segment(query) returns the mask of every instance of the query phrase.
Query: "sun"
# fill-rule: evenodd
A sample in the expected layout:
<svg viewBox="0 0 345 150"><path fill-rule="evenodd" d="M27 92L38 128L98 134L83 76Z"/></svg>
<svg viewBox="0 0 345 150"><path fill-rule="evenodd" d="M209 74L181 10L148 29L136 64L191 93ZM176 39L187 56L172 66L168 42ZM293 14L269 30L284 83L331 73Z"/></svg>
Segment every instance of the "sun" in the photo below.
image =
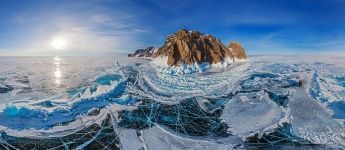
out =
<svg viewBox="0 0 345 150"><path fill-rule="evenodd" d="M65 49L66 45L66 41L62 38L61 37L57 37L55 38L51 41L51 45L53 49L60 50Z"/></svg>

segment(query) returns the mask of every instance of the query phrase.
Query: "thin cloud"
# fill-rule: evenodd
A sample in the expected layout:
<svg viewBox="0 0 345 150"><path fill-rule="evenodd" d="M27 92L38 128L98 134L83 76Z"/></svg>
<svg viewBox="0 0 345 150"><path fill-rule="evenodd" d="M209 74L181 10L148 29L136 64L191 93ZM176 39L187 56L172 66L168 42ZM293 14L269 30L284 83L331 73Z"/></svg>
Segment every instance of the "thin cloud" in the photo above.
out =
<svg viewBox="0 0 345 150"><path fill-rule="evenodd" d="M56 37L62 37L67 43L65 52L62 50L58 53L78 53L80 54L87 53L120 52L129 51L132 46L139 47L145 44L137 40L137 38L140 34L147 33L147 30L137 24L137 20L135 16L127 13L118 11L106 14L108 12L99 9L90 13L83 14L79 13L74 14L72 13L43 13L39 11L34 13L32 17L27 17L27 15L20 16L18 15L14 17L13 21L23 27L26 22L26 32L21 35L25 40L20 44L21 46L13 48L12 52L1 51L1 55L14 55L18 54L33 55L39 54L40 55L46 55L55 54L58 52L52 51L50 44L52 39Z"/></svg>

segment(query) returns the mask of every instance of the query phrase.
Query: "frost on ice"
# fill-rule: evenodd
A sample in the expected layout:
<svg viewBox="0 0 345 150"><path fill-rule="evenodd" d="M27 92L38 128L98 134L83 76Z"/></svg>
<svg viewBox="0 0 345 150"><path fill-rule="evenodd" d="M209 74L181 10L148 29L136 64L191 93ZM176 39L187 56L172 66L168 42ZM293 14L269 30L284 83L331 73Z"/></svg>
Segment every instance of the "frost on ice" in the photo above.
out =
<svg viewBox="0 0 345 150"><path fill-rule="evenodd" d="M219 66L206 64L185 66L178 68L168 68L161 64L159 60L152 61L147 59L128 58L124 59L102 58L91 60L80 59L79 62L70 58L29 58L19 61L12 58L2 59L0 65L0 149L107 149L242 149L273 148L326 149L330 148L339 149L345 149L345 127L345 88L344 59L335 57L290 57L252 56L250 61L238 61L226 63ZM59 78L54 76L58 62L60 74ZM32 68L26 66L45 64L47 68L42 67Z"/></svg>

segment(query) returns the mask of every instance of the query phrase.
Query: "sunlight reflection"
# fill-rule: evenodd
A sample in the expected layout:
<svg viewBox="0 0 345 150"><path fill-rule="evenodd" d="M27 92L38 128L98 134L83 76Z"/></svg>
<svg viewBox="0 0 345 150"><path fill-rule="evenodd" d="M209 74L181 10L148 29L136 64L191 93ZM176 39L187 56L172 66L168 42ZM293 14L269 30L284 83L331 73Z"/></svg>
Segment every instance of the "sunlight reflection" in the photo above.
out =
<svg viewBox="0 0 345 150"><path fill-rule="evenodd" d="M54 62L55 67L54 78L55 80L54 81L56 85L60 86L61 84L61 80L62 74L60 65L61 61L61 60L58 56L56 57L55 57L53 62Z"/></svg>

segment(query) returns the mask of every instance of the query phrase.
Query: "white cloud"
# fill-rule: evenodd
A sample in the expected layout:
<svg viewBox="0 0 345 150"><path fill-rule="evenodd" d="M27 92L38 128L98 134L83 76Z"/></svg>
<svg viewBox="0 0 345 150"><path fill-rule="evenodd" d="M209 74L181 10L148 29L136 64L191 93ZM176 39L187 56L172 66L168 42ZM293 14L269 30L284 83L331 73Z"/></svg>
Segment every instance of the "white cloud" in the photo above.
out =
<svg viewBox="0 0 345 150"><path fill-rule="evenodd" d="M41 52L42 54L47 53L47 54L51 53L55 53L53 49L50 44L52 39L56 37L60 37L66 41L66 46L65 50L58 50L62 53L81 53L79 54L88 53L93 53L116 52L126 51L129 46L139 45L140 43L135 40L135 34L110 35L104 31L96 31L91 27L72 26L64 28L57 32L53 32L48 35L35 39L31 44L31 50L37 53Z"/></svg>
<svg viewBox="0 0 345 150"><path fill-rule="evenodd" d="M101 14L94 14L96 15L91 15L91 17L90 17L92 21L96 22L97 23L108 23L114 20L113 19L113 18L107 15Z"/></svg>
<svg viewBox="0 0 345 150"><path fill-rule="evenodd" d="M10 51L5 53L5 51L1 52L1 55L48 55L65 54L69 53L74 54L79 54L92 53L123 52L130 50L134 47L140 47L143 43L137 40L139 35L148 31L138 25L135 16L121 12L114 13L113 11L111 15L103 13L98 12L89 14L68 15L64 14L60 15L52 14L51 16L39 17L36 16L34 20L30 20L29 18L16 17L18 22L18 18L22 18L18 23L22 24L25 22L30 25L34 21L36 24L32 26L27 25L27 29L32 31L22 35L25 40L19 45L22 45ZM58 37L62 37L67 43L65 50L55 51L50 44L52 39ZM37 18L41 18L38 21Z"/></svg>

